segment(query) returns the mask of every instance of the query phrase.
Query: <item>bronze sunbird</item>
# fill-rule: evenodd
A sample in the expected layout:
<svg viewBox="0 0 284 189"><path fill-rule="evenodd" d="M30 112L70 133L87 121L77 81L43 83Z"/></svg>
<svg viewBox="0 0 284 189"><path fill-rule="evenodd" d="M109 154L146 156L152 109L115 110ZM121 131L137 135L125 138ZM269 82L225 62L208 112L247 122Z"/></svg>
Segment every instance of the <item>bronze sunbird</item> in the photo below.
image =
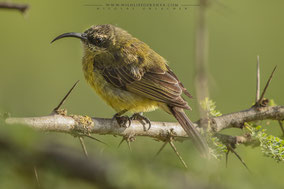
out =
<svg viewBox="0 0 284 189"><path fill-rule="evenodd" d="M152 111L159 108L174 116L189 136L197 147L203 154L207 154L208 149L207 144L204 139L196 129L191 121L184 112L184 109L189 110L191 109L188 104L181 95L183 93L189 97L192 97L177 77L169 67L166 60L152 49L146 44L133 36L126 31L118 27L107 24L105 25L98 25L92 26L83 33L65 33L55 38L52 42L65 37L74 37L80 39L83 45L84 53L82 60L83 71L86 80L102 99L116 111L115 119L127 112L132 112L135 119L139 118L148 121L141 113Z"/></svg>

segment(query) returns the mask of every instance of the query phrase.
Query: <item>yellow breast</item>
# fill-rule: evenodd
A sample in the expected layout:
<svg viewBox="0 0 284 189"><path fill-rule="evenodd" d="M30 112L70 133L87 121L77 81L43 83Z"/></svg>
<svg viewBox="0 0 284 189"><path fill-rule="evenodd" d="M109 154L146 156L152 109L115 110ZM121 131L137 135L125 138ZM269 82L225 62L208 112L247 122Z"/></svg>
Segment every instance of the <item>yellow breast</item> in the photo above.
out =
<svg viewBox="0 0 284 189"><path fill-rule="evenodd" d="M160 103L149 99L121 89L115 87L106 81L99 71L94 69L93 62L93 58L87 58L92 56L84 56L82 63L83 65L83 70L85 78L87 81L100 97L109 105L118 112L123 110L127 110L133 113L141 112L145 112L152 111L158 108Z"/></svg>

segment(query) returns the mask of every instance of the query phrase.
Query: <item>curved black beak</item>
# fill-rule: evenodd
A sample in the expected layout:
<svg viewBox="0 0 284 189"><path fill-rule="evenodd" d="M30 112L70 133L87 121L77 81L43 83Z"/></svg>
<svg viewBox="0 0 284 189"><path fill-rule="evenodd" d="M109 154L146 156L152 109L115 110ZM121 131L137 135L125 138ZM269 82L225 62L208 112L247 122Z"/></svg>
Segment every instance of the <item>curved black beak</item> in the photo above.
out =
<svg viewBox="0 0 284 189"><path fill-rule="evenodd" d="M83 37L83 34L79 33L72 32L66 33L65 33L58 36L50 42L52 43L57 40L62 38L69 37L73 37L78 38L82 40L86 40L87 39L84 35Z"/></svg>

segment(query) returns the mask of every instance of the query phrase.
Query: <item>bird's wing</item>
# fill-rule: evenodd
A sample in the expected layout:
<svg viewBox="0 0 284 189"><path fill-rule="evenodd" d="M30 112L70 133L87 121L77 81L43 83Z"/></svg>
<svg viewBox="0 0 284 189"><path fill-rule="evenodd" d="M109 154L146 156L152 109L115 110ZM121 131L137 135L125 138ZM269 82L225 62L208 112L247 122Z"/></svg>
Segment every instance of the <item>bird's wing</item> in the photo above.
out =
<svg viewBox="0 0 284 189"><path fill-rule="evenodd" d="M133 64L128 64L128 65L117 67L110 67L102 69L101 72L107 82L111 83L115 87L132 92L141 96L154 100L165 103L171 106L179 107L185 109L190 109L187 103L181 96L181 95L184 90L176 76L169 70L165 71L159 68L150 68L152 69L141 68Z"/></svg>
<svg viewBox="0 0 284 189"><path fill-rule="evenodd" d="M187 90L181 82L174 73L169 67L170 66L166 65L167 68L169 73L170 74L179 82L179 86L180 86L184 94L190 98L194 98L192 96Z"/></svg>

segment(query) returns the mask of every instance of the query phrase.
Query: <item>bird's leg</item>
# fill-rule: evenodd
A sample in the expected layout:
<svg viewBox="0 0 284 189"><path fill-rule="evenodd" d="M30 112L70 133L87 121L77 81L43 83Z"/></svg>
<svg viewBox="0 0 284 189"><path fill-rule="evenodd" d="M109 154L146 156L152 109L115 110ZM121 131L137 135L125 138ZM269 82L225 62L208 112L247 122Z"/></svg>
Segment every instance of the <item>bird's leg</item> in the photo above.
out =
<svg viewBox="0 0 284 189"><path fill-rule="evenodd" d="M129 127L131 124L131 119L127 116L121 116L129 110L123 110L117 113L113 116L113 119L117 119L116 120L119 125L119 126L124 127ZM127 126L127 122L129 123Z"/></svg>
<svg viewBox="0 0 284 189"><path fill-rule="evenodd" d="M141 113L136 113L131 116L130 119L133 120L138 120L143 126L146 131L145 124L146 124L150 125L148 127L148 131L151 127L151 123L149 119L147 117L143 116L143 112L139 112Z"/></svg>

